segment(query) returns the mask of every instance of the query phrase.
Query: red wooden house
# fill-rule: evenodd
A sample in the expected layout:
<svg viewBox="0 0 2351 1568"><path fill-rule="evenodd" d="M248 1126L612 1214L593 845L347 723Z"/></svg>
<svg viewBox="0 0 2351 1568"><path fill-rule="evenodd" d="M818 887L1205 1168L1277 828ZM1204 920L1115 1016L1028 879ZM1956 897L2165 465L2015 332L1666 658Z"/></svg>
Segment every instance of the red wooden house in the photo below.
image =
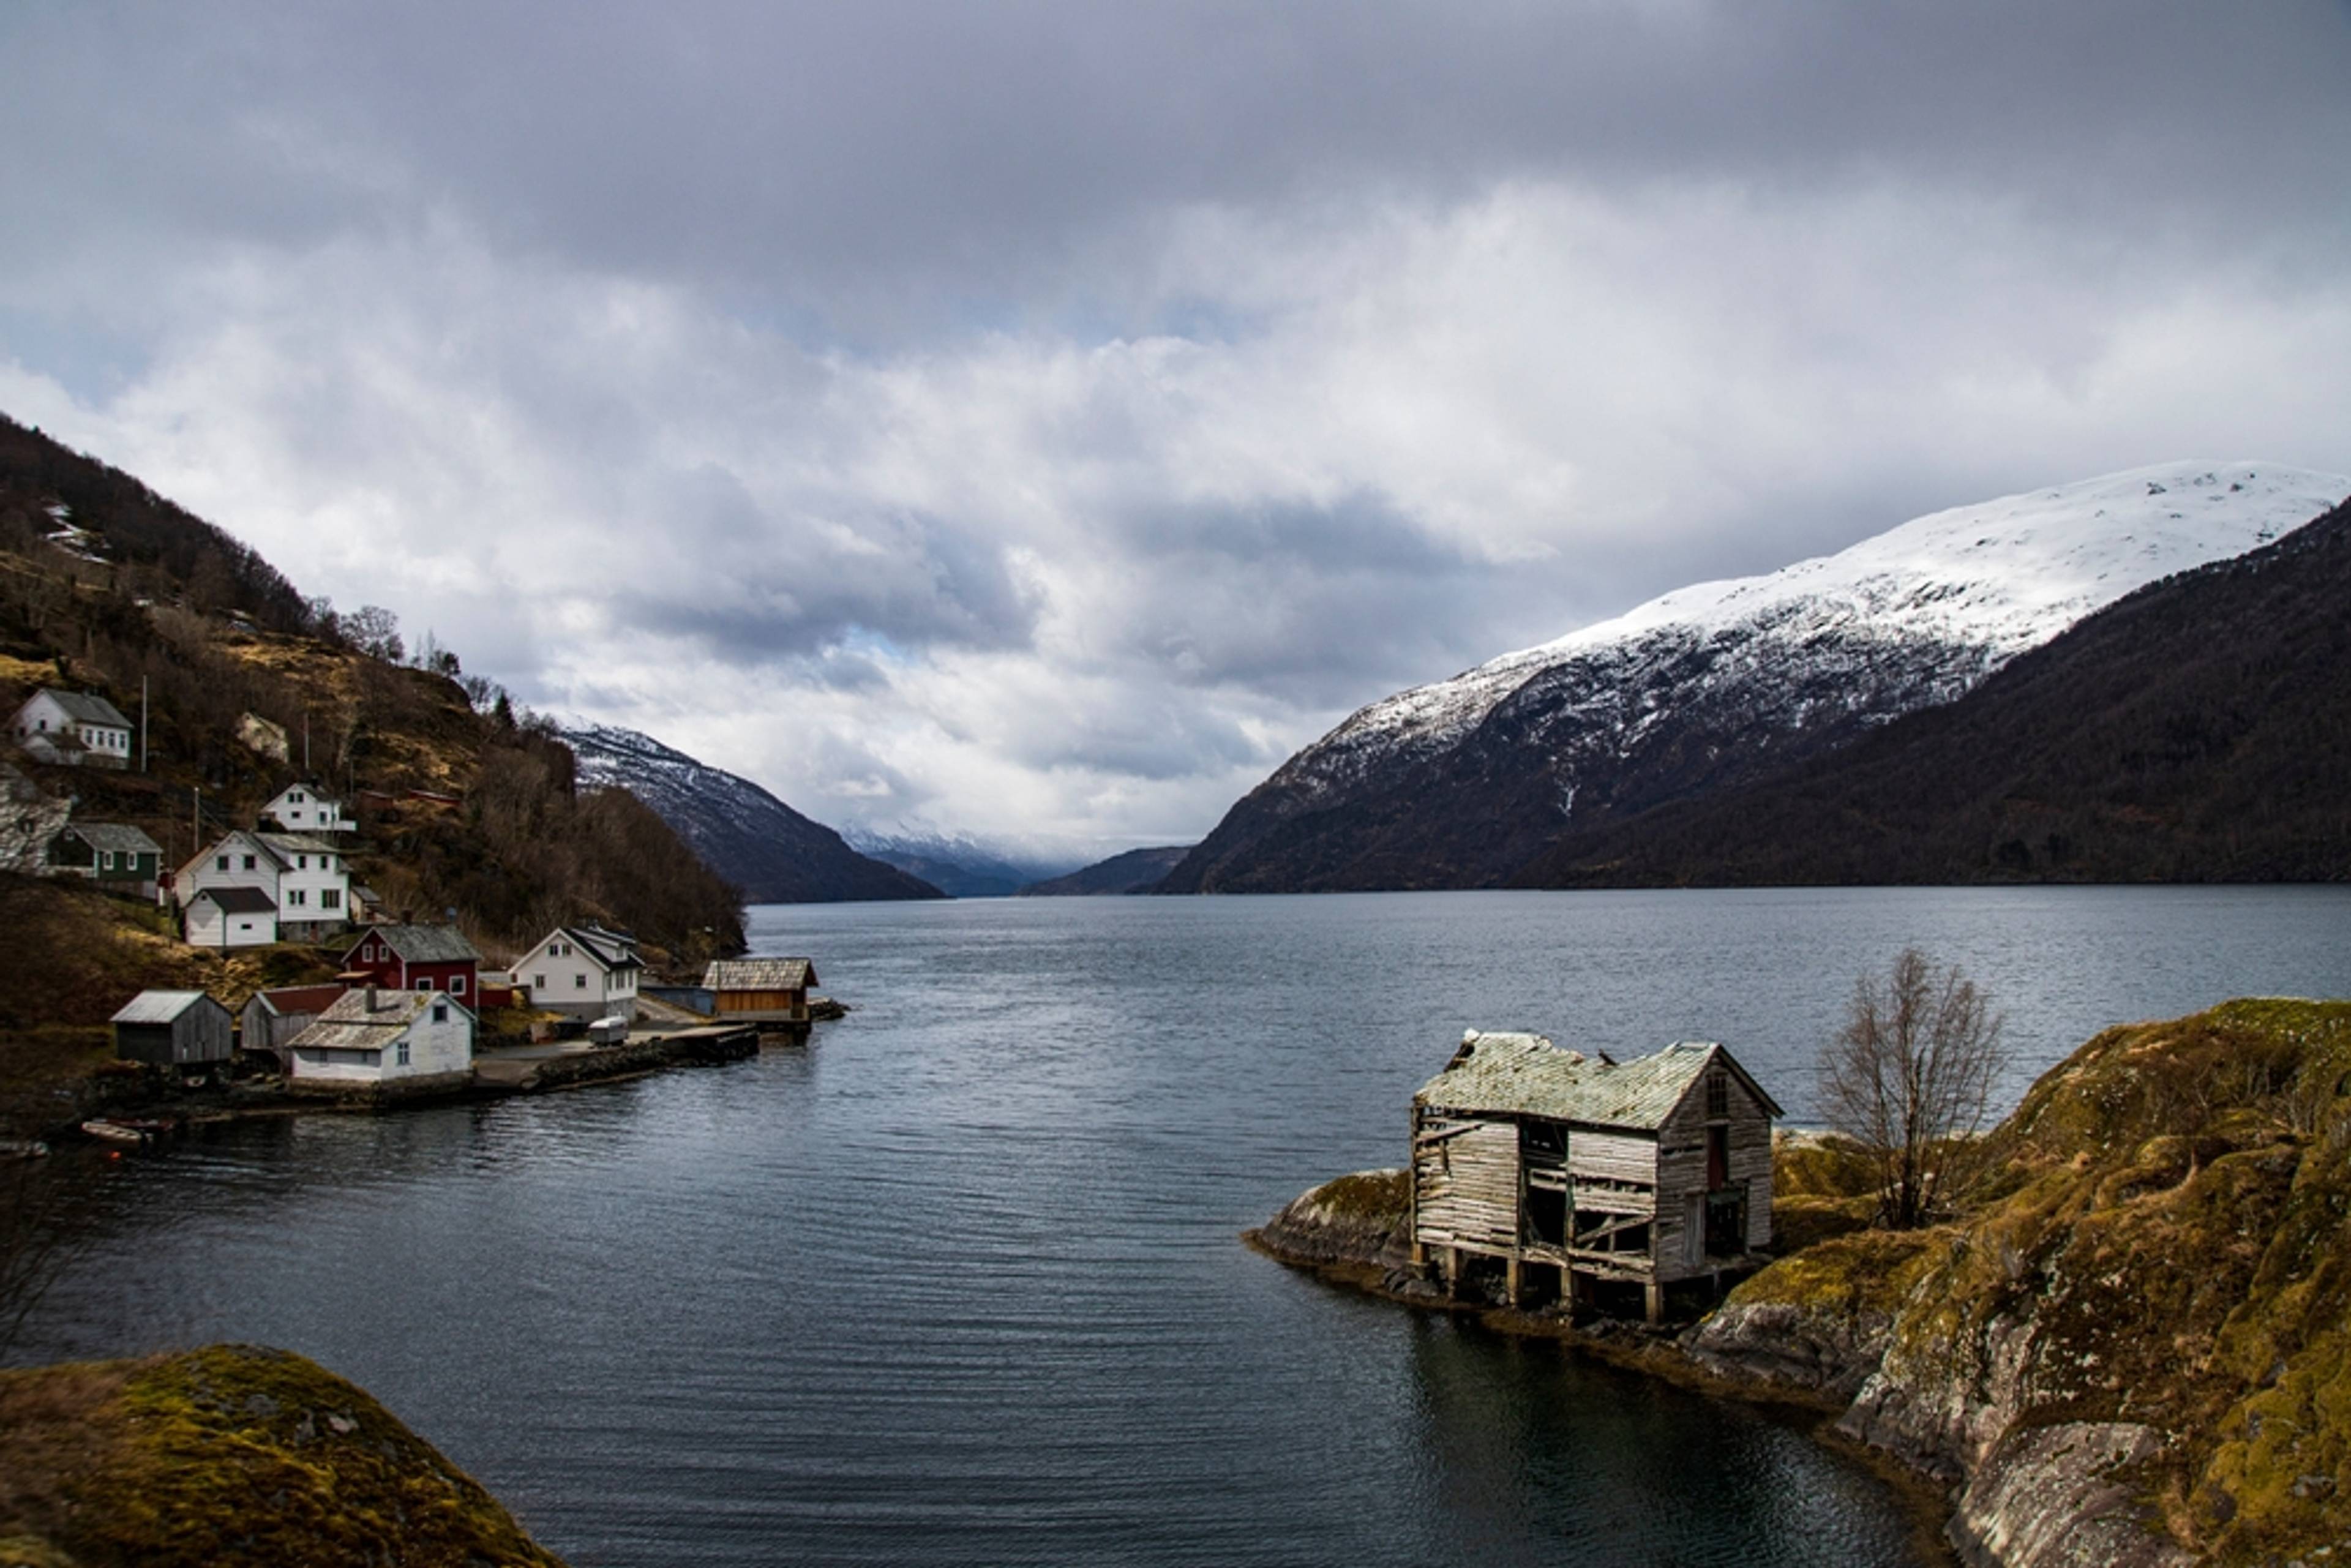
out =
<svg viewBox="0 0 2351 1568"><path fill-rule="evenodd" d="M364 977L363 982L392 989L446 991L473 1008L478 1006L480 955L453 925L383 925L367 928L342 958L341 968L347 976Z"/></svg>

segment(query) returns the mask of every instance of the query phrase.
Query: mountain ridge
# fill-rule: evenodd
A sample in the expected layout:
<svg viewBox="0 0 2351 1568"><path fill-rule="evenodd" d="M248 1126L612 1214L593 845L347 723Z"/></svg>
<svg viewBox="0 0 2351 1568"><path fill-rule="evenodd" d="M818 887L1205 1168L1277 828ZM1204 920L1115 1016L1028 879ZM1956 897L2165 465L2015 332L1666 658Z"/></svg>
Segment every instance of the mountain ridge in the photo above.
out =
<svg viewBox="0 0 2351 1568"><path fill-rule="evenodd" d="M623 727L577 721L561 726L562 737L573 748L583 782L624 789L653 809L706 862L758 903L811 903L935 898L947 896L930 883L855 852L834 830L809 819L753 781L709 766L648 736Z"/></svg>
<svg viewBox="0 0 2351 1568"><path fill-rule="evenodd" d="M1928 514L1848 548L1763 576L1688 585L1576 632L1369 705L1295 756L1240 801L1161 885L1161 892L1270 892L1496 885L1561 836L1763 776L1844 746L1903 714L1951 701L2012 658L2151 580L2266 544L2351 495L2351 480L2270 464L2196 462L2157 465Z"/></svg>

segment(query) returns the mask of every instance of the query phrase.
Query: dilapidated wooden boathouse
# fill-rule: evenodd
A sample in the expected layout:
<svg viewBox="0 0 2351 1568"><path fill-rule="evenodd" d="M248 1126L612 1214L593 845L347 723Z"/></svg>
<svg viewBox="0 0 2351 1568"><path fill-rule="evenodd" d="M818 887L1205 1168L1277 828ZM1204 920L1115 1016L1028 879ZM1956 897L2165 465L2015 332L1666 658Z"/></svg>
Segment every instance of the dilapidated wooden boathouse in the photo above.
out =
<svg viewBox="0 0 2351 1568"><path fill-rule="evenodd" d="M1561 1299L1586 1300L1594 1282L1642 1286L1647 1320L1660 1320L1668 1284L1703 1278L1719 1289L1724 1276L1760 1268L1771 1239L1772 1119L1784 1113L1719 1043L1686 1041L1630 1062L1558 1047L1541 1035L1469 1031L1446 1069L1415 1093L1412 1115L1412 1240L1415 1263L1437 1266L1456 1291L1475 1259L1500 1259L1508 1299L1515 1305L1542 1283L1554 1283Z"/></svg>

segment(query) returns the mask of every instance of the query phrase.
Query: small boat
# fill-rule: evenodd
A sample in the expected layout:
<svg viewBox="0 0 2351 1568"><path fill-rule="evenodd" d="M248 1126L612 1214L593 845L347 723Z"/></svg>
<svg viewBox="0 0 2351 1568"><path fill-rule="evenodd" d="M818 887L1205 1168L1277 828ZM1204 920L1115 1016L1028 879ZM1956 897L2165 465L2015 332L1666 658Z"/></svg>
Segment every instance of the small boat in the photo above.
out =
<svg viewBox="0 0 2351 1568"><path fill-rule="evenodd" d="M89 1120L81 1124L81 1131L90 1136L112 1142L133 1145L149 1144L178 1129L176 1122L168 1118L111 1117Z"/></svg>

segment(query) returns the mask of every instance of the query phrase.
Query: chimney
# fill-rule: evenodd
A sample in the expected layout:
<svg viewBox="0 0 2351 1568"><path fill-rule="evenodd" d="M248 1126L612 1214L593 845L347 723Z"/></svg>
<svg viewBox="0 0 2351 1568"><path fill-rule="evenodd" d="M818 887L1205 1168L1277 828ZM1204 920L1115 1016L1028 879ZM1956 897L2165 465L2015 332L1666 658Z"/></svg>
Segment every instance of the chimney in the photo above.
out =
<svg viewBox="0 0 2351 1568"><path fill-rule="evenodd" d="M377 1009L377 987L371 982L364 989L363 1006L366 1011L371 1013Z"/></svg>

